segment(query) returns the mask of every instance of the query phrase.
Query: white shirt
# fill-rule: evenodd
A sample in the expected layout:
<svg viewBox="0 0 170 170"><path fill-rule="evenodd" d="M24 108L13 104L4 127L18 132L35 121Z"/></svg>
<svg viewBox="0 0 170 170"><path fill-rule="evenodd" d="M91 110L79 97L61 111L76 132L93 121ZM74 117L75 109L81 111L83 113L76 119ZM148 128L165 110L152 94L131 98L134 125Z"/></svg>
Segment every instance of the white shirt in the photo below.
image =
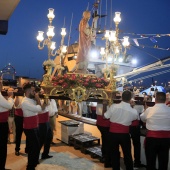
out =
<svg viewBox="0 0 170 170"><path fill-rule="evenodd" d="M147 108L140 116L142 121L145 122L146 122L146 128L149 130L162 130L169 131L170 129L170 107L166 106L166 104L162 103L157 104L159 103L156 104L152 107Z"/></svg>
<svg viewBox="0 0 170 170"><path fill-rule="evenodd" d="M138 116L138 120L140 120L139 114L140 115L144 110L144 106L142 105L134 105L134 107L133 108L137 110Z"/></svg>
<svg viewBox="0 0 170 170"><path fill-rule="evenodd" d="M6 100L2 95L0 91L0 112L5 112L11 109L12 109L12 108L14 104L14 100L12 98L8 98L8 100Z"/></svg>
<svg viewBox="0 0 170 170"><path fill-rule="evenodd" d="M81 101L82 107L82 113L84 114L88 113L88 110L87 103L83 101L82 103Z"/></svg>
<svg viewBox="0 0 170 170"><path fill-rule="evenodd" d="M102 115L103 109L103 104L97 104L96 111L97 116L98 115ZM107 106L107 111L109 107L110 106Z"/></svg>
<svg viewBox="0 0 170 170"><path fill-rule="evenodd" d="M152 102L155 102L155 98L153 96L152 98Z"/></svg>
<svg viewBox="0 0 170 170"><path fill-rule="evenodd" d="M83 101L82 102L78 102L78 107L80 114L79 112L80 116L82 114L87 114L88 112L87 103ZM71 109L70 110L71 112Z"/></svg>
<svg viewBox="0 0 170 170"><path fill-rule="evenodd" d="M38 112L42 112L41 106L36 104L36 101L32 99L25 97L24 97L21 104L21 107L23 111L23 117L29 117L38 115Z"/></svg>
<svg viewBox="0 0 170 170"><path fill-rule="evenodd" d="M94 107L98 106L97 105L97 102L91 102L90 101L89 106Z"/></svg>
<svg viewBox="0 0 170 170"><path fill-rule="evenodd" d="M50 99L50 103L47 107L48 111L49 111L49 115L50 117L55 115L56 112L58 112L56 101L54 99Z"/></svg>
<svg viewBox="0 0 170 170"><path fill-rule="evenodd" d="M132 121L138 119L138 114L136 110L129 105L131 104L122 101L121 103L117 104L112 104L108 110L104 113L105 118L109 119L110 117L110 122L121 124L127 126L131 125Z"/></svg>
<svg viewBox="0 0 170 170"><path fill-rule="evenodd" d="M135 104L134 109L136 109L139 115L140 114L144 111L144 106L142 105L136 105Z"/></svg>

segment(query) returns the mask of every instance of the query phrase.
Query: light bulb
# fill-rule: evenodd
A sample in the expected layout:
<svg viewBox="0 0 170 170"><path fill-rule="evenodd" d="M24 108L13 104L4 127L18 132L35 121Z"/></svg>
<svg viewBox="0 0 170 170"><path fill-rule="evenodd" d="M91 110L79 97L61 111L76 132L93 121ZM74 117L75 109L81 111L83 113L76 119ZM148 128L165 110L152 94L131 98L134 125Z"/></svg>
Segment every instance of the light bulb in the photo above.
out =
<svg viewBox="0 0 170 170"><path fill-rule="evenodd" d="M53 41L51 43L50 49L53 50L56 48L55 44L57 43Z"/></svg>
<svg viewBox="0 0 170 170"><path fill-rule="evenodd" d="M64 36L66 35L66 28L61 28L62 32L61 30L61 35Z"/></svg>
<svg viewBox="0 0 170 170"><path fill-rule="evenodd" d="M105 32L105 38L109 38L110 34L110 32L111 31L107 30Z"/></svg>
<svg viewBox="0 0 170 170"><path fill-rule="evenodd" d="M110 31L110 34L109 41L113 42L111 41L115 42L117 40L116 35L116 31Z"/></svg>
<svg viewBox="0 0 170 170"><path fill-rule="evenodd" d="M48 26L48 30L47 35L50 39L51 38L55 35L54 30L54 26Z"/></svg>
<svg viewBox="0 0 170 170"><path fill-rule="evenodd" d="M43 34L45 33L42 31L38 31L37 41L38 40L40 42L42 42L44 39Z"/></svg>
<svg viewBox="0 0 170 170"><path fill-rule="evenodd" d="M49 10L49 14L48 12L47 16L49 20L53 20L55 16L54 13L54 9L52 8L47 9Z"/></svg>
<svg viewBox="0 0 170 170"><path fill-rule="evenodd" d="M100 54L103 55L105 54L105 48L103 47L101 47Z"/></svg>
<svg viewBox="0 0 170 170"><path fill-rule="evenodd" d="M63 45L62 48L62 53L66 53L67 51L67 46Z"/></svg>
<svg viewBox="0 0 170 170"><path fill-rule="evenodd" d="M130 38L128 36L124 36L123 39L123 43L121 44L125 47L129 46L130 44L128 39Z"/></svg>
<svg viewBox="0 0 170 170"><path fill-rule="evenodd" d="M117 23L119 23L121 20L121 16L120 18L121 12L115 12L114 22Z"/></svg>

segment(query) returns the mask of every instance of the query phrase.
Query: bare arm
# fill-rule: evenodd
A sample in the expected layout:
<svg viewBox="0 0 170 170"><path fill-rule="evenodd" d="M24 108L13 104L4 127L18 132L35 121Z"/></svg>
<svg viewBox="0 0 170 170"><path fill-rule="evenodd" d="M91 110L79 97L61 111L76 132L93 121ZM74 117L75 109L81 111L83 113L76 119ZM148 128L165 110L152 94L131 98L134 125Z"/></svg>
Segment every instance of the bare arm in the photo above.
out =
<svg viewBox="0 0 170 170"><path fill-rule="evenodd" d="M19 97L17 95L15 98L15 102L14 103L15 107L18 107L19 103Z"/></svg>
<svg viewBox="0 0 170 170"><path fill-rule="evenodd" d="M35 99L37 103L37 105L40 105L42 110L44 110L48 103L46 104L45 100L42 104L40 100L39 95L38 93L35 93Z"/></svg>
<svg viewBox="0 0 170 170"><path fill-rule="evenodd" d="M103 106L102 115L104 118L104 114L107 110L108 101L107 100L103 100Z"/></svg>

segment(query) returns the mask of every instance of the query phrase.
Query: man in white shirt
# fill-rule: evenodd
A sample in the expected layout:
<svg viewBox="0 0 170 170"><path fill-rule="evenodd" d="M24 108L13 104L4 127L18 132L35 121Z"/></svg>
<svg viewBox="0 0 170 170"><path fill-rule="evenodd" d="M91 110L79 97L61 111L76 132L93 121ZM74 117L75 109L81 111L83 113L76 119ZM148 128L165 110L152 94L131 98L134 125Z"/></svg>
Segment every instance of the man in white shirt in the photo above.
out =
<svg viewBox="0 0 170 170"><path fill-rule="evenodd" d="M124 160L126 168L126 170L133 170L133 162L131 152L131 142L129 132L129 126L131 125L132 121L138 119L138 115L136 110L130 106L130 101L132 97L132 93L129 91L124 91L122 94L122 102L118 104L115 104L111 105L109 109L104 113L104 117L107 119L110 119L109 140L110 138L109 143L110 153L112 160L112 168L116 170L119 169L120 169L120 160L119 145L120 145L123 151L124 156Z"/></svg>
<svg viewBox="0 0 170 170"><path fill-rule="evenodd" d="M38 113L43 111L46 106L41 104L40 99L38 93L35 93L35 88L32 84L28 83L24 85L23 89L25 93L25 96L22 101L21 105L23 112L24 121L23 126L26 137L29 145L28 150L28 159L27 170L35 170L36 165L37 166L39 158L40 146L39 140L38 121Z"/></svg>
<svg viewBox="0 0 170 170"><path fill-rule="evenodd" d="M3 97L1 93L3 85L2 83L2 79L0 77L0 170L5 170L5 167L7 155L7 149L8 133L8 123L9 109L13 109L12 108L14 104L14 100L13 99L9 97L8 100L8 101Z"/></svg>
<svg viewBox="0 0 170 170"><path fill-rule="evenodd" d="M110 148L108 147L109 139L109 133L110 125L110 121L109 119L105 119L103 116L103 114L105 110L103 107L103 103L106 104L108 104L108 101L103 101L102 103L100 102L97 103L96 112L97 115L97 119L96 123L97 127L99 130L101 134L102 144L101 149L102 155L101 162L104 162L104 167L106 168L111 166L111 161L110 154L108 154ZM108 110L108 107L107 108Z"/></svg>
<svg viewBox="0 0 170 170"><path fill-rule="evenodd" d="M38 117L39 127L38 125L39 132L40 148L40 152L43 146L42 156L41 154L41 159L46 159L54 157L50 155L49 156L49 152L51 143L52 136L52 132L49 122L49 114L48 107L49 103L48 102L49 100L46 101L45 99L41 99L40 101L42 105L43 105L45 102L47 106L45 108L42 112L39 112ZM36 87L35 91L40 94L42 94L45 92L42 90L38 87Z"/></svg>
<svg viewBox="0 0 170 170"><path fill-rule="evenodd" d="M23 98L23 96L15 96L14 102L15 112L15 119L14 117L16 128L16 144L15 151L15 155L18 156L20 155L20 151L19 153L20 149L21 139L23 131L23 112L21 108L21 102ZM27 148L26 146L25 151L27 154Z"/></svg>
<svg viewBox="0 0 170 170"><path fill-rule="evenodd" d="M51 144L54 145L57 143L53 142L54 131L56 131L56 118L58 115L58 111L56 101L54 99L50 99L49 101L49 105L47 106L49 111L49 121L52 132L52 137Z"/></svg>
<svg viewBox="0 0 170 170"><path fill-rule="evenodd" d="M146 122L146 127L148 130L146 136L145 151L146 155L147 167L148 170L156 169L156 157L158 157L158 169L161 170L168 170L169 151L170 145L170 107L167 107L165 103L166 99L166 94L163 92L157 92L156 95L155 101L155 105L152 107L148 107L140 116L142 121Z"/></svg>
<svg viewBox="0 0 170 170"><path fill-rule="evenodd" d="M132 123L129 130L131 138L133 143L134 151L134 167L138 168L143 167L145 167L145 165L141 164L141 150L140 133L140 118L139 116L144 110L143 102L137 101L136 102L137 103L136 105L134 100L133 98L131 101L131 107L137 110L138 114L138 119L133 121L132 122Z"/></svg>
<svg viewBox="0 0 170 170"><path fill-rule="evenodd" d="M9 133L8 139L8 143L11 143L10 138L10 133L14 134L13 135L13 139L12 143L15 143L16 137L16 128L14 118L14 114L15 110L13 105L12 109L9 110L10 113L8 119ZM11 88L8 88L7 92L8 98L14 98L14 93L13 95L14 89L10 87Z"/></svg>

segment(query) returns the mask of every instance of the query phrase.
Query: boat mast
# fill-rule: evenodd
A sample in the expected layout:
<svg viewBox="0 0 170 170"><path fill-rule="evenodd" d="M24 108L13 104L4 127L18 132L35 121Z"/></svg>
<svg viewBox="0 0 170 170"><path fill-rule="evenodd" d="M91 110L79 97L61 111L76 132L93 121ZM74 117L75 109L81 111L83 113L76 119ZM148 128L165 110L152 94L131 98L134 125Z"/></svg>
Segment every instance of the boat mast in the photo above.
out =
<svg viewBox="0 0 170 170"><path fill-rule="evenodd" d="M99 18L98 9L100 1L101 0L99 0L95 1L95 3L93 5L93 10L94 8L92 16L93 17L92 24L92 44L96 46L96 39L97 27L97 23Z"/></svg>

